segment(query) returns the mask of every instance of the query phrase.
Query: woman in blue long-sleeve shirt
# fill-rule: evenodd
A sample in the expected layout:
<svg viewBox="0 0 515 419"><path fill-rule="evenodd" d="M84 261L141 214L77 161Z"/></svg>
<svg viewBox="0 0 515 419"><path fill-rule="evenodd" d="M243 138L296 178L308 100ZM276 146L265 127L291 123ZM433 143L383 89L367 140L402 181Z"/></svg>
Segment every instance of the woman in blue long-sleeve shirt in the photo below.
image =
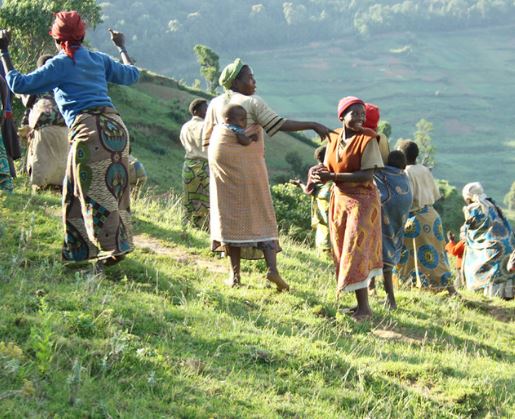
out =
<svg viewBox="0 0 515 419"><path fill-rule="evenodd" d="M8 53L9 35L4 29L0 31L0 54L10 89L16 93L25 94L36 94L53 90L57 104L69 128L71 146L63 188L63 216L65 227L65 235L62 255L64 260L76 262L91 260L99 260L109 264L115 263L133 249L128 174L129 134L123 122L108 96L107 82L130 85L139 79L139 70L132 65L124 45L124 34L111 31L112 40L120 51L123 64L102 53L90 51L82 45L86 27L77 12L59 12L56 16L50 35L54 38L59 54L32 73L24 75L14 70Z"/></svg>

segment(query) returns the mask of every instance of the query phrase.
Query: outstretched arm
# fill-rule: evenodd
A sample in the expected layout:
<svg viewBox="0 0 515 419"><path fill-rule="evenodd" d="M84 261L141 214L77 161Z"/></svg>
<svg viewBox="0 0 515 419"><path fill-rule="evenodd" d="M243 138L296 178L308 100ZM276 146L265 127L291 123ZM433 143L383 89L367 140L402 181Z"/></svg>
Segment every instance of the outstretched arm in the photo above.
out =
<svg viewBox="0 0 515 419"><path fill-rule="evenodd" d="M333 131L323 125L316 122L302 121L286 120L281 127L280 131L290 132L293 131L314 130L318 134L322 140L329 139L330 133Z"/></svg>

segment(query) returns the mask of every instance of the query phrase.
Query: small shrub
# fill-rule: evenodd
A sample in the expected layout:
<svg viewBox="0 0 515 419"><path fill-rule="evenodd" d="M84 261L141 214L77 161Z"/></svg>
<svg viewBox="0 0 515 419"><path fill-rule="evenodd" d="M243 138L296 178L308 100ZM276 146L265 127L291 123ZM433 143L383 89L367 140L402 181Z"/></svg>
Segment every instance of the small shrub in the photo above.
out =
<svg viewBox="0 0 515 419"><path fill-rule="evenodd" d="M297 241L305 241L314 242L311 226L311 199L306 195L297 187L293 185L284 183L272 186L271 190L275 208L279 228L282 233Z"/></svg>
<svg viewBox="0 0 515 419"><path fill-rule="evenodd" d="M437 182L442 198L434 204L435 208L442 218L443 226L445 231L452 230L458 237L460 228L464 222L464 218L462 209L464 204L465 203L455 187L445 180L438 180Z"/></svg>

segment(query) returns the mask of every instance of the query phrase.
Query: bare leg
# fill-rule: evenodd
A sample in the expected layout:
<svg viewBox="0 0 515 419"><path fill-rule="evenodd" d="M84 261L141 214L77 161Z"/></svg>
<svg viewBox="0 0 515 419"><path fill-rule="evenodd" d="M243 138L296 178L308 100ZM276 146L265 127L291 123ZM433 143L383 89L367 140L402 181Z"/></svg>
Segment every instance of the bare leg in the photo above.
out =
<svg viewBox="0 0 515 419"><path fill-rule="evenodd" d="M383 271L384 282L384 286L387 296L387 303L389 307L390 310L394 310L398 307L397 306L394 294L393 284L392 277L392 270L390 269L384 268Z"/></svg>
<svg viewBox="0 0 515 419"><path fill-rule="evenodd" d="M375 277L372 277L372 278L369 285L368 289L369 295L373 296L377 296L377 292L376 285Z"/></svg>
<svg viewBox="0 0 515 419"><path fill-rule="evenodd" d="M353 315L356 319L364 319L369 317L372 315L372 311L369 305L368 296L368 288L363 288L355 291L356 296L358 305L357 309Z"/></svg>
<svg viewBox="0 0 515 419"><path fill-rule="evenodd" d="M227 250L229 255L230 261L230 275L229 279L225 283L225 284L232 287L236 287L241 285L240 269L241 255L241 248L239 247L227 246Z"/></svg>
<svg viewBox="0 0 515 419"><path fill-rule="evenodd" d="M263 253L268 267L267 278L270 281L276 284L278 291L289 291L289 286L281 277L278 271L277 264L277 253L275 249L268 247L263 249Z"/></svg>
<svg viewBox="0 0 515 419"><path fill-rule="evenodd" d="M458 295L458 294L454 286L453 285L449 285L447 289L448 292L450 296L453 296Z"/></svg>

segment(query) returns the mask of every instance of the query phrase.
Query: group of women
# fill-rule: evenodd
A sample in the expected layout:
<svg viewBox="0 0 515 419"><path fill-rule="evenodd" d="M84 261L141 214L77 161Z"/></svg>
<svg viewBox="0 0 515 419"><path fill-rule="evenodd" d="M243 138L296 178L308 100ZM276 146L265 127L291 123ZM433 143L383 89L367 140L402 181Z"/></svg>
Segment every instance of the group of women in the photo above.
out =
<svg viewBox="0 0 515 419"><path fill-rule="evenodd" d="M264 156L265 134L272 136L280 131L313 130L328 143L324 166L311 174L315 183L333 182L329 212L329 228L337 278L337 292L355 292L358 304L354 314L358 319L372 315L368 301L368 287L372 278L383 273L382 228L382 213L380 196L374 180L374 172L384 166L376 131L365 127L365 102L355 97L345 97L338 105L338 115L343 128L333 131L317 122L288 120L278 115L256 94L256 82L251 68L238 59L223 70L219 81L226 91L212 100L207 109L202 129L203 141L207 153L210 176L210 231L213 251L224 251L230 258L229 286L241 285L240 259L264 258L268 268L266 276L281 292L290 288L281 276L277 264L277 254L281 249ZM85 34L84 24L77 12L61 12L56 14L51 33L59 53L33 72L24 76L14 69L9 56L9 33L0 30L0 54L9 87L14 93L35 94L54 90L56 102L70 131L70 149L64 186L63 213L65 237L62 255L65 261L99 260L106 264L116 263L133 249L128 174L129 135L125 126L107 94L107 83L132 84L138 80L139 72L132 64L125 48L123 34L111 30L111 36L121 55L122 64L103 53L90 51L82 45ZM416 163L406 148L407 173L412 185L416 186L407 235L408 241L402 257L398 248L401 276L412 278L422 285L434 288L449 287L449 272L443 252L443 232L440 218L431 207L438 194L426 171ZM247 112L247 134L257 134L257 140L246 146L240 145L235 137L220 129L224 109L229 105L240 105ZM481 199L476 206L486 212L488 202ZM435 266L443 266L442 270L435 275ZM396 233L396 243L402 242ZM429 233L432 241L427 243Z"/></svg>

